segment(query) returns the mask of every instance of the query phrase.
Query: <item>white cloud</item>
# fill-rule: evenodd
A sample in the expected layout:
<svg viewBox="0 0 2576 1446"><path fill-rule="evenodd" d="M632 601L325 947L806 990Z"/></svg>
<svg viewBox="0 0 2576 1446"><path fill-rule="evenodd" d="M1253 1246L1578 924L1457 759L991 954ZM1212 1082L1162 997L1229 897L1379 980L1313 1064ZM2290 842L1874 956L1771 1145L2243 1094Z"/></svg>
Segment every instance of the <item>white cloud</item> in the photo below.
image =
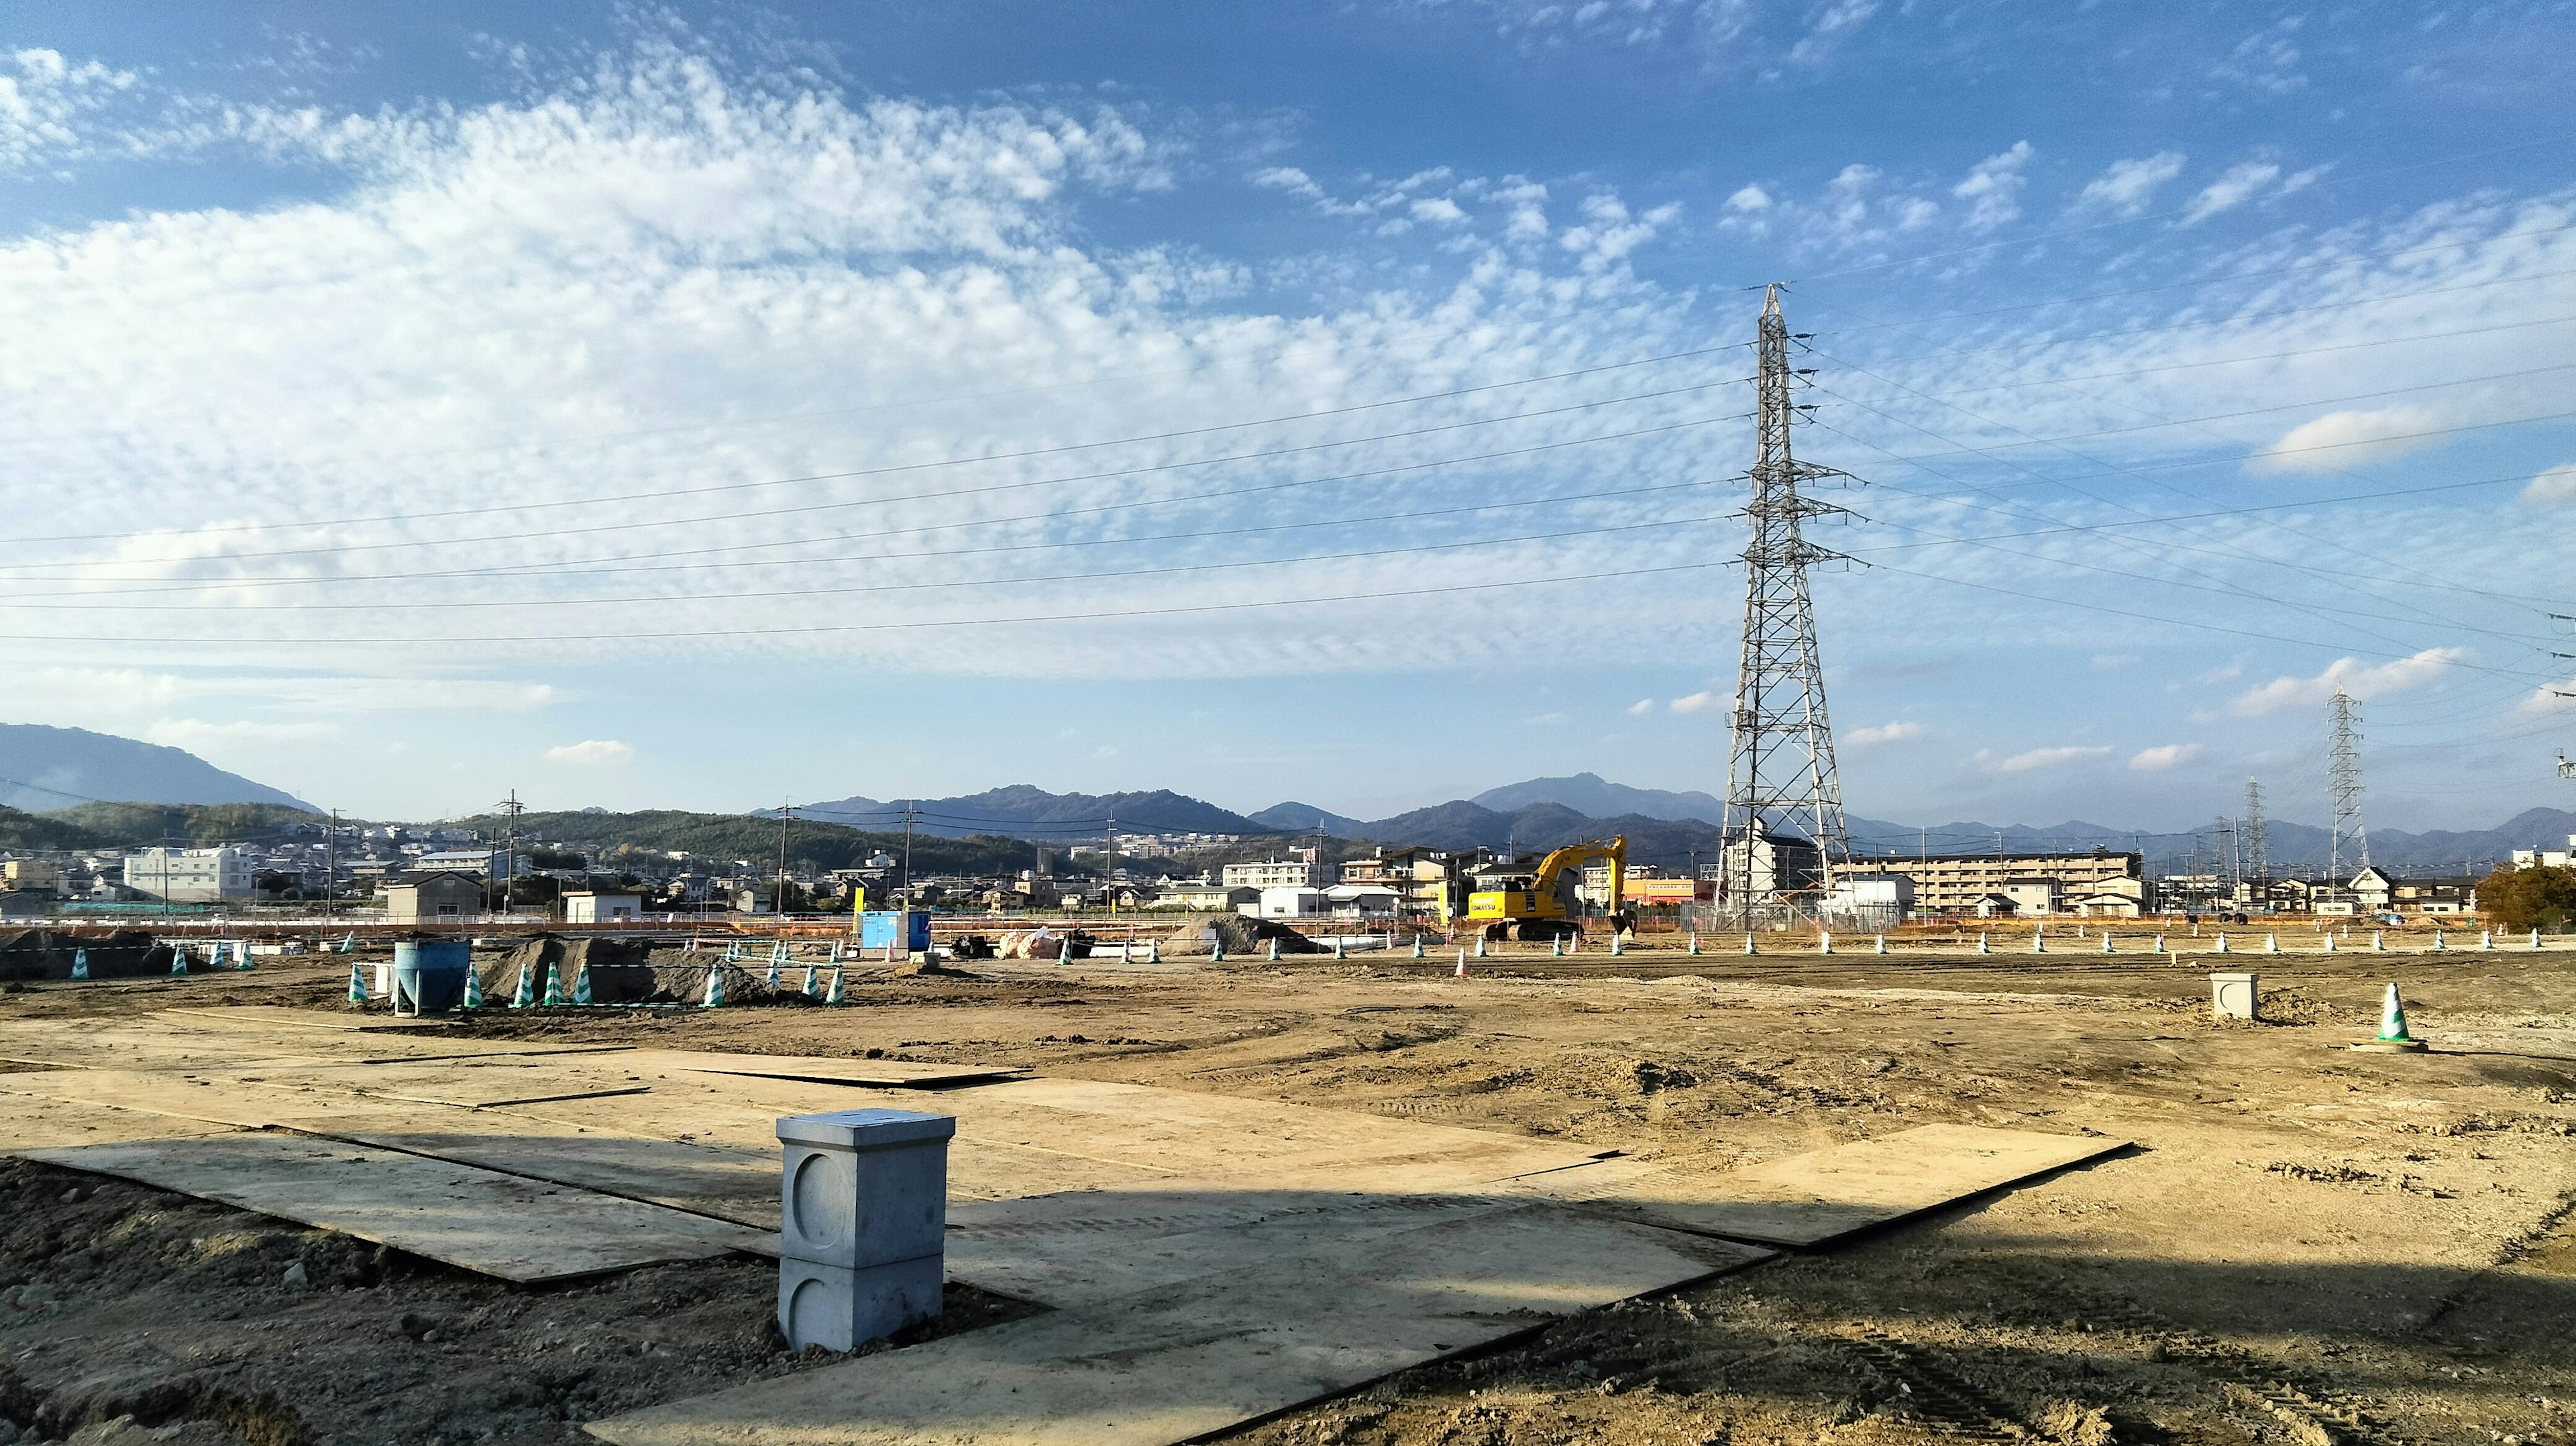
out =
<svg viewBox="0 0 2576 1446"><path fill-rule="evenodd" d="M1773 203L1768 193L1759 184L1747 184L1730 195L1725 203L1729 210L1741 213L1762 211L1770 208Z"/></svg>
<svg viewBox="0 0 2576 1446"><path fill-rule="evenodd" d="M2027 141L2019 141L2007 151L1985 158L1950 192L1954 198L1971 203L1967 225L1974 231L1988 231L2020 216L2019 197L2027 178L2021 173L2035 152Z"/></svg>
<svg viewBox="0 0 2576 1446"><path fill-rule="evenodd" d="M625 742L613 740L586 740L581 742L548 749L544 756L548 762L577 765L615 765L631 761L635 754L634 748Z"/></svg>
<svg viewBox="0 0 2576 1446"><path fill-rule="evenodd" d="M145 741L192 751L229 744L295 743L316 741L337 736L340 730L332 724L320 721L280 723L241 720L220 722L186 718L156 721L144 731Z"/></svg>
<svg viewBox="0 0 2576 1446"><path fill-rule="evenodd" d="M1526 717L1524 723L1534 726L1555 726L1563 724L1566 720L1566 714L1556 711L1552 711Z"/></svg>
<svg viewBox="0 0 2576 1446"><path fill-rule="evenodd" d="M2525 487L2520 495L2523 501L2537 505L2554 506L2576 503L2576 461L2545 470L2534 477Z"/></svg>
<svg viewBox="0 0 2576 1446"><path fill-rule="evenodd" d="M134 72L111 69L96 60L73 62L52 49L28 48L0 54L0 174L31 170L77 157L90 148L82 129L84 122L122 93L134 89L138 78Z"/></svg>
<svg viewBox="0 0 2576 1446"><path fill-rule="evenodd" d="M2058 746L2030 750L1994 761L1987 765L1990 771L2001 773L2019 773L2060 768L2072 764L2110 756L2114 750L2106 746Z"/></svg>
<svg viewBox="0 0 2576 1446"><path fill-rule="evenodd" d="M1787 58L1790 63L1812 64L1827 58L1836 42L1849 32L1854 31L1874 15L1879 8L1878 0L1829 0L1815 12L1807 33L1788 51Z"/></svg>
<svg viewBox="0 0 2576 1446"><path fill-rule="evenodd" d="M2133 771L2165 771L2190 761L2200 754L2202 746L2198 744L2168 744L2146 748L2133 755L2126 766Z"/></svg>
<svg viewBox="0 0 2576 1446"><path fill-rule="evenodd" d="M2281 166L2268 162L2245 162L2232 167L2199 193L2185 210L2183 224L2194 224L2241 205L2251 199L2281 174Z"/></svg>
<svg viewBox="0 0 2576 1446"><path fill-rule="evenodd" d="M2232 698L2222 711L2226 716L2253 717L2324 705L2338 687L2355 698L2364 700L2419 690L2440 680L2453 665L2467 656L2466 648L2436 647L2387 663L2365 664L2350 658L2341 658L2317 675L2306 677L2280 677Z"/></svg>
<svg viewBox="0 0 2576 1446"><path fill-rule="evenodd" d="M1581 204L1586 223L1568 228L1558 236L1558 244L1568 252L1578 253L1583 270L1598 271L1624 259L1633 250L1679 216L1679 204L1667 204L1634 216L1620 199L1610 193L1594 193Z"/></svg>
<svg viewBox="0 0 2576 1446"><path fill-rule="evenodd" d="M1704 691L1672 700L1668 707L1673 714L1690 715L1725 707L1730 700L1711 691Z"/></svg>
<svg viewBox="0 0 2576 1446"><path fill-rule="evenodd" d="M1843 733L1842 740L1848 747L1867 748L1917 738L1924 731L1920 724L1910 721L1895 721L1886 724L1862 727Z"/></svg>
<svg viewBox="0 0 2576 1446"><path fill-rule="evenodd" d="M1649 714L1654 710L1655 700L1647 697L1627 707L1624 711L1631 716L1644 716Z"/></svg>
<svg viewBox="0 0 2576 1446"><path fill-rule="evenodd" d="M2337 411L2295 427L2247 460L2246 470L2257 475L2326 472L2391 460L2440 445L2446 439L2439 434L2446 420L2441 414L2423 406L2400 405L2374 410Z"/></svg>
<svg viewBox="0 0 2576 1446"><path fill-rule="evenodd" d="M1439 224L1455 224L1464 222L1467 218L1466 213L1453 201L1446 197L1419 199L1411 203L1410 212L1414 220Z"/></svg>
<svg viewBox="0 0 2576 1446"><path fill-rule="evenodd" d="M2131 218L2144 212L2159 189L2179 175L2187 158L2181 151L2165 151L2149 157L2117 161L2083 189L2074 209Z"/></svg>

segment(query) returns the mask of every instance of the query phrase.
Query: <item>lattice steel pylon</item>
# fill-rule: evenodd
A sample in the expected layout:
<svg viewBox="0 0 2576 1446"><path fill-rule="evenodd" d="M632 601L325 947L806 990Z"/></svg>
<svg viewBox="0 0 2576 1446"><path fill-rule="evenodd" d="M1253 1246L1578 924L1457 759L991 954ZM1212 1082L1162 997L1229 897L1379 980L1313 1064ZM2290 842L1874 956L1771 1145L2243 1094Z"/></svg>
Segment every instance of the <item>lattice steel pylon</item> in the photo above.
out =
<svg viewBox="0 0 2576 1446"><path fill-rule="evenodd" d="M2242 836L2246 878L2259 886L2269 882L2268 842L2261 784L2258 779L2248 778Z"/></svg>
<svg viewBox="0 0 2576 1446"><path fill-rule="evenodd" d="M2363 779L2358 747L2361 736L2355 721L2355 702L2339 685L2328 705L2330 728L2329 784L2333 818L2330 834L2330 882L2339 887L2348 882L2343 872L2345 845L2349 839L2357 850L2356 870L2369 867L2367 832L2362 817Z"/></svg>
<svg viewBox="0 0 2576 1446"><path fill-rule="evenodd" d="M1849 559L1806 541L1802 525L1811 518L1844 515L1847 510L1802 494L1800 484L1847 474L1793 458L1790 433L1795 414L1786 330L1775 286L1768 288L1755 343L1758 358L1757 457L1748 475L1752 496L1747 508L1746 602L1738 680L1730 720L1730 756L1721 842L1728 904L1740 919L1777 899L1789 879L1776 843L1767 881L1757 860L1761 840L1799 834L1817 849L1821 888L1830 889L1834 867L1850 856L1807 574L1814 563Z"/></svg>

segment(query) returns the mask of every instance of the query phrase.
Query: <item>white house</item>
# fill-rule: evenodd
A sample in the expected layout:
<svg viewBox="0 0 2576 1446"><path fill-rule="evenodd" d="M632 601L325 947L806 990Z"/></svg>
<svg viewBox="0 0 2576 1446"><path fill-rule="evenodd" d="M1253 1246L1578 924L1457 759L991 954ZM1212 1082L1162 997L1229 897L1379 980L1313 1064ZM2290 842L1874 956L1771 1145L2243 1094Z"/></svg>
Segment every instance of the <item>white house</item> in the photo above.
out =
<svg viewBox="0 0 2576 1446"><path fill-rule="evenodd" d="M1321 890L1324 909L1337 919L1392 919L1401 908L1402 896L1398 890L1374 884L1345 884Z"/></svg>
<svg viewBox="0 0 2576 1446"><path fill-rule="evenodd" d="M175 902L209 902L253 896L253 863L243 851L231 847L199 848L151 847L124 855L125 886L150 897Z"/></svg>
<svg viewBox="0 0 2576 1446"><path fill-rule="evenodd" d="M1319 916L1327 912L1324 891L1316 888L1295 886L1262 887L1257 902L1239 907L1239 911L1259 918L1302 918Z"/></svg>
<svg viewBox="0 0 2576 1446"><path fill-rule="evenodd" d="M638 919L641 913L641 898L636 893L580 890L566 892L561 896L566 923L595 923Z"/></svg>

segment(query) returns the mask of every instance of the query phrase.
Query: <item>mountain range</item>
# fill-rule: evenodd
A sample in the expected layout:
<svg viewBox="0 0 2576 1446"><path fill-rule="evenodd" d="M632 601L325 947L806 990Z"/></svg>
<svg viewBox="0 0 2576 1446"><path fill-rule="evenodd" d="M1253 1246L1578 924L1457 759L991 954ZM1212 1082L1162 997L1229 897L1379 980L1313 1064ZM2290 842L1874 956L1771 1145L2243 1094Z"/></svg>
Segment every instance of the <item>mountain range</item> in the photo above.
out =
<svg viewBox="0 0 2576 1446"><path fill-rule="evenodd" d="M282 791L217 768L183 750L75 728L24 724L0 726L0 804L30 812L57 811L90 802L139 802L169 804L261 803L316 811L313 806Z"/></svg>

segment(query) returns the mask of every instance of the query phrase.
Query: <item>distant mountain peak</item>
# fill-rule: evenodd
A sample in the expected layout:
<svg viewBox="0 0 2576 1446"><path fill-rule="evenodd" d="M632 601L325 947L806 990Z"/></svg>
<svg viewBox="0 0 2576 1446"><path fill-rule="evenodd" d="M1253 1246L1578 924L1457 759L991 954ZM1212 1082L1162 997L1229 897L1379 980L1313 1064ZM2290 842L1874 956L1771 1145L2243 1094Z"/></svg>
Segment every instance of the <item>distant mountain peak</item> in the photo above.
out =
<svg viewBox="0 0 2576 1446"><path fill-rule="evenodd" d="M265 803L318 812L314 806L275 788L216 767L185 750L82 729L33 724L0 724L0 803L34 813L61 810L92 801L173 804Z"/></svg>

